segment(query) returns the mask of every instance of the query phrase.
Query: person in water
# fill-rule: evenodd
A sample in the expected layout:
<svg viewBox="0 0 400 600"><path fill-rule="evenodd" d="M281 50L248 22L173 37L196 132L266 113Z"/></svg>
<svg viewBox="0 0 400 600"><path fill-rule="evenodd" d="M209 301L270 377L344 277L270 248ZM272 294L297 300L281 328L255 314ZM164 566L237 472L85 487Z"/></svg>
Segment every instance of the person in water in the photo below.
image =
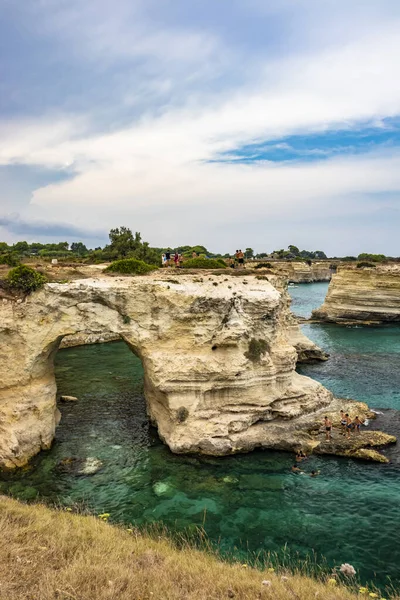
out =
<svg viewBox="0 0 400 600"><path fill-rule="evenodd" d="M346 420L346 416L343 410L341 410L340 413L340 420L342 435L345 435L346 433L346 426L347 422Z"/></svg>
<svg viewBox="0 0 400 600"><path fill-rule="evenodd" d="M304 454L302 450L299 450L296 454L296 462L300 462L306 459L307 458L305 454Z"/></svg>
<svg viewBox="0 0 400 600"><path fill-rule="evenodd" d="M350 438L351 429L353 428L352 421L347 412L345 416L346 418L346 437L349 438Z"/></svg>
<svg viewBox="0 0 400 600"><path fill-rule="evenodd" d="M359 435L360 433L360 427L363 423L362 422L359 418L360 417L356 416L353 422L355 432L356 431Z"/></svg>
<svg viewBox="0 0 400 600"><path fill-rule="evenodd" d="M329 416L325 416L324 421L325 430L326 434L326 440L329 441L331 440L332 425L332 421L327 417Z"/></svg>
<svg viewBox="0 0 400 600"><path fill-rule="evenodd" d="M319 475L320 473L320 471L318 471L312 470L310 474L311 477L315 477Z"/></svg>
<svg viewBox="0 0 400 600"><path fill-rule="evenodd" d="M294 464L291 469L292 472L295 473L303 473L303 471L299 468L297 464Z"/></svg>

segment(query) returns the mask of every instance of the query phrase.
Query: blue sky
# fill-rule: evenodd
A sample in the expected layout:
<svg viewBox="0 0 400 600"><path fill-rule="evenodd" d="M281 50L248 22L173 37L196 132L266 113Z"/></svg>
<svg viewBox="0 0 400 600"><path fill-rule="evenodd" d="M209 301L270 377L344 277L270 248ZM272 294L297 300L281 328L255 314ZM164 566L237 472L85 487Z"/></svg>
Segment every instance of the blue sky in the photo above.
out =
<svg viewBox="0 0 400 600"><path fill-rule="evenodd" d="M323 249L330 254L356 254L365 250L400 255L397 234L400 224L400 79L397 74L400 55L400 3L394 0L218 0L114 0L24 0L0 0L0 240L82 240L93 246L106 243L109 228L123 224L139 231L154 246L202 243L218 252L251 245L259 252L293 244L310 249Z"/></svg>

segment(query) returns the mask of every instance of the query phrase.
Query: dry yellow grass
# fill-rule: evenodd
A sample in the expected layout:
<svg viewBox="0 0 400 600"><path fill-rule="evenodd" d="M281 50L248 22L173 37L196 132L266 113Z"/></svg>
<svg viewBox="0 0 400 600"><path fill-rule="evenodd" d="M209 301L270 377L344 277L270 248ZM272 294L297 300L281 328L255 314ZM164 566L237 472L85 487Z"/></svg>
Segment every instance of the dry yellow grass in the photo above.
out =
<svg viewBox="0 0 400 600"><path fill-rule="evenodd" d="M288 581L281 581L282 573L261 571L240 565L221 562L211 555L189 548L178 550L166 539L155 540L149 537L110 525L94 517L74 515L68 512L49 509L41 505L25 505L0 495L0 600L216 600L231 598L246 600L266 599L273 600L308 600L316 598L323 600L353 600L361 597L340 586L334 586L302 576L286 574ZM263 584L263 580L271 581L271 586Z"/></svg>

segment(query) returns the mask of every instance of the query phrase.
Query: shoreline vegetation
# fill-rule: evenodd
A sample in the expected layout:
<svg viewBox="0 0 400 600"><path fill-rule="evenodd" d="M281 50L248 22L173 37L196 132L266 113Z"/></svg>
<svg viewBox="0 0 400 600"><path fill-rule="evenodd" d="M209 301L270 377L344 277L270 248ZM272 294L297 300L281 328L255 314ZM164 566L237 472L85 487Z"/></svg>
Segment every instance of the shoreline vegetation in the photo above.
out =
<svg viewBox="0 0 400 600"><path fill-rule="evenodd" d="M132 527L111 524L106 521L113 516L106 513L95 516L84 514L74 514L77 508L49 508L40 504L26 504L0 495L0 527L3 542L0 546L0 600L217 600L229 598L244 600L266 599L281 600L309 600L313 598L328 600L351 600L357 598L375 598L379 600L399 600L400 596L394 590L383 593L372 586L360 585L350 565L340 565L332 571L300 563L287 566L277 564L272 557L261 562L258 556L246 563L221 559L204 537L201 550L197 549L190 537L172 541L166 531L142 532Z"/></svg>
<svg viewBox="0 0 400 600"><path fill-rule="evenodd" d="M123 226L109 230L109 243L103 247L89 248L81 241L77 242L62 242L46 243L21 241L11 244L0 241L0 265L14 267L23 262L40 260L49 262L54 259L63 262L90 264L100 264L128 258L134 258L151 265L161 266L162 255L168 253L171 257L172 263L174 252L181 256L183 262L192 259L218 259L228 261L234 257L235 250L225 253L215 253L200 245L186 245L164 248L150 246L148 242L143 241L140 232L133 233L131 229ZM243 254L245 260L267 261L272 260L289 260L302 262L338 260L346 262L359 262L357 266L362 267L372 267L378 264L396 261L400 261L400 257L389 257L382 254L361 253L357 256L329 257L322 250L300 250L296 245L289 245L287 249L282 249L257 253L251 247L245 248Z"/></svg>

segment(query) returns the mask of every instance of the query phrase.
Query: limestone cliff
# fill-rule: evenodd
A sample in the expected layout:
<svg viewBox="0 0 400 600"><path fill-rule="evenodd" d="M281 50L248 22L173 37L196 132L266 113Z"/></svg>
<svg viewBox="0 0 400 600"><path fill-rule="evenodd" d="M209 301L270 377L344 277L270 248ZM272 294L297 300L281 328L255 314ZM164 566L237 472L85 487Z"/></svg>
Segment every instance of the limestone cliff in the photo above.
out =
<svg viewBox="0 0 400 600"><path fill-rule="evenodd" d="M393 266L378 266L374 268L339 267L330 284L326 298L322 306L313 312L312 318L328 322L345 323L354 322L377 323L400 322L400 268L397 264Z"/></svg>
<svg viewBox="0 0 400 600"><path fill-rule="evenodd" d="M298 261L277 261L275 260L270 262L272 271L277 275L282 276L290 282L297 283L309 283L321 281L330 281L332 276L332 271L330 267L330 263L325 261L317 262L313 262L309 266L306 262ZM250 261L246 264L246 268L251 269L262 263L257 263L257 261Z"/></svg>
<svg viewBox="0 0 400 600"><path fill-rule="evenodd" d="M144 386L149 416L158 428L159 434L173 452L197 452L219 455L260 447L289 448L312 439L297 420L305 415L319 415L317 411L333 402L331 393L318 383L295 372L297 354L288 334L289 326L293 326L289 310L290 298L276 277L260 280L252 276L231 278L222 274L182 275L177 279L168 279L169 273L156 272L144 277L100 277L63 284L53 282L23 301L4 300L0 306L0 465L10 467L24 465L36 452L50 447L58 420L53 360L63 338L80 333L121 337L141 359L144 367ZM285 421L291 422L291 433L284 437Z"/></svg>

